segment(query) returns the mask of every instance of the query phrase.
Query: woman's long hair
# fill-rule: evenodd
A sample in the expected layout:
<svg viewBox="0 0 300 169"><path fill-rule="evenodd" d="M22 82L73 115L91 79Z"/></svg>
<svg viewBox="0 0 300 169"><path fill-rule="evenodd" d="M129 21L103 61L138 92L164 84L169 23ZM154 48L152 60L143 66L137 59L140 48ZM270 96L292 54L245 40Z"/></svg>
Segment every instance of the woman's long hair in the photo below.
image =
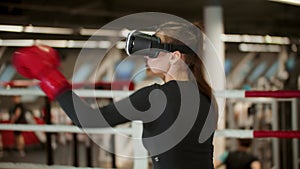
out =
<svg viewBox="0 0 300 169"><path fill-rule="evenodd" d="M218 112L218 108L216 100L212 88L208 82L206 78L206 74L204 65L203 60L204 55L203 54L203 36L201 32L201 28L197 24L193 24L189 25L180 23L170 22L160 26L156 33L163 36L163 42L172 44L189 46L195 52L187 54L182 54L185 55L184 60L186 64L192 72L190 79L195 79L197 83L198 88L200 92L209 97L213 105L215 112ZM180 37L184 37L184 42L181 41Z"/></svg>

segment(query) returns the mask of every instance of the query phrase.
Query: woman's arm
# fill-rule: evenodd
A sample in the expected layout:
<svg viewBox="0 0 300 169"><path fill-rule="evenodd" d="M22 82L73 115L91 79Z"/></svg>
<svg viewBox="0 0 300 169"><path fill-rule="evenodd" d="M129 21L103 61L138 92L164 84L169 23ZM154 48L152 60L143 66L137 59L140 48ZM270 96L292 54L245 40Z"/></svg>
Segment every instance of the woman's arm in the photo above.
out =
<svg viewBox="0 0 300 169"><path fill-rule="evenodd" d="M70 90L66 92L65 92L57 97L56 99L62 108L69 117L73 122L76 125L83 128L89 128L108 127L123 123L130 121L129 120L120 115L121 114L115 110L113 104L111 104L102 108L93 108L76 94L71 90Z"/></svg>
<svg viewBox="0 0 300 169"><path fill-rule="evenodd" d="M153 91L155 84L141 89L137 91L130 96L119 101L106 106L97 108L93 108L76 94L71 90L69 90L58 96L56 99L64 111L68 115L75 125L84 128L90 128L109 127L113 126L134 120L139 120L146 121L143 119L148 119L155 118L151 112L155 112L159 111L160 106L154 106L149 103L157 102L162 102L157 99L150 98L150 102L149 101L149 95ZM159 94L158 97L162 97ZM165 104L164 102L159 104Z"/></svg>

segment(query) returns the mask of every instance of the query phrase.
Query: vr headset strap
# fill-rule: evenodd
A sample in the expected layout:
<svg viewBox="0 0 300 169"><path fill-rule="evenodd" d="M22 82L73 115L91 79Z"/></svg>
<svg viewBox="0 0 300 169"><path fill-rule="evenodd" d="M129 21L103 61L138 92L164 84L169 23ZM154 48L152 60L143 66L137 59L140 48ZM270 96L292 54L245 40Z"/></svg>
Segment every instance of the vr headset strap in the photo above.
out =
<svg viewBox="0 0 300 169"><path fill-rule="evenodd" d="M180 45L168 44L164 43L163 45L162 43L164 50L172 52L176 51L180 51L180 52L188 54L193 53L195 52L190 48L189 47L184 45Z"/></svg>

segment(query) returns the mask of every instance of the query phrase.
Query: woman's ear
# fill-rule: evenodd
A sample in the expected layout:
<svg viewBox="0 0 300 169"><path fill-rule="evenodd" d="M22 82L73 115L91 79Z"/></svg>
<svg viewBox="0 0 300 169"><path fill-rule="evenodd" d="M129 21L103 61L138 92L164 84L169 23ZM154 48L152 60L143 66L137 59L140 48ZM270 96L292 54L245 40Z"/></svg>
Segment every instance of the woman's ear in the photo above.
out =
<svg viewBox="0 0 300 169"><path fill-rule="evenodd" d="M171 56L169 58L170 64L174 64L175 63L179 60L181 59L182 54L178 51L173 51L175 52L171 53Z"/></svg>

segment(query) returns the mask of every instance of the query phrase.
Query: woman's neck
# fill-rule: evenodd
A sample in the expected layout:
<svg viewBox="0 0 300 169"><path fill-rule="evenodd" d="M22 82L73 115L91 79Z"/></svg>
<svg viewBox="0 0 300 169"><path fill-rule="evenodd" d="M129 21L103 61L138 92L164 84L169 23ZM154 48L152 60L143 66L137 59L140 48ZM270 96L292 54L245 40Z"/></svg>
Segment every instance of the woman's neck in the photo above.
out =
<svg viewBox="0 0 300 169"><path fill-rule="evenodd" d="M188 73L186 71L182 70L183 71L176 71L175 73L171 73L169 70L169 73L165 74L164 79L165 82L168 82L172 80L183 81L188 81L189 79Z"/></svg>

